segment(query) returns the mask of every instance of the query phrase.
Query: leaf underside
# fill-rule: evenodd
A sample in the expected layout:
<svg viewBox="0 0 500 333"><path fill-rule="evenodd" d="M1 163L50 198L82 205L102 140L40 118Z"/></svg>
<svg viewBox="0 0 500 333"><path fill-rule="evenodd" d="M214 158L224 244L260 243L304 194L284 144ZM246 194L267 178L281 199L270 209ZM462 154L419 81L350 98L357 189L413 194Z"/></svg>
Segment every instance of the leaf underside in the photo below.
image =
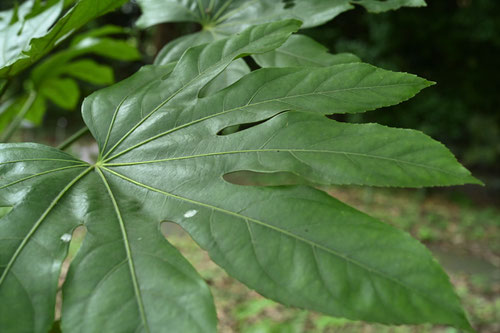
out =
<svg viewBox="0 0 500 333"><path fill-rule="evenodd" d="M324 117L328 114L361 112L400 103L431 84L427 81L409 74L389 72L360 62L343 61L323 67L264 68L247 74L222 90L212 88L216 78L228 84L234 80L218 76L236 59L249 54L264 54L281 46L301 23L289 20L252 26L240 34L188 49L176 64L147 66L126 80L91 95L84 101L83 117L101 149L97 163L90 165L58 150L38 144L1 144L0 207L14 207L0 219L0 325L6 332L46 332L53 321L59 271L68 248L67 237L80 224L88 229L82 247L72 262L63 287L62 330L70 332L216 332L216 314L208 287L186 260L161 236L160 223L169 220L180 224L211 257L230 274L263 295L287 305L316 310L334 316L390 324L436 323L471 329L446 275L425 247L405 233L376 220L309 186L258 187L229 184L222 176L240 170L260 172L290 172L307 181L320 184L346 184L412 187L478 183L444 146L417 131L388 128L380 125L339 123ZM227 135L217 134L229 126L260 121L259 125Z"/></svg>

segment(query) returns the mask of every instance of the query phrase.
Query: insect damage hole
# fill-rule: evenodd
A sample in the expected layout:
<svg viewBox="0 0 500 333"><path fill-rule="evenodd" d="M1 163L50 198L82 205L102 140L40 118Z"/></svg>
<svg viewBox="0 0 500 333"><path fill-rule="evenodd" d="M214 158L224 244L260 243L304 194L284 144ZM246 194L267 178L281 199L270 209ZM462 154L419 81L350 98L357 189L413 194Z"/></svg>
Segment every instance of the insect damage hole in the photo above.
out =
<svg viewBox="0 0 500 333"><path fill-rule="evenodd" d="M68 272L71 262L75 256L82 244L84 238L87 231L84 226L79 226L73 230L72 233L65 233L60 236L60 241L65 244L69 243L68 250L66 256L61 265L59 278L58 283L58 289L56 297L55 314L55 321L59 320L61 318L62 300L63 302L62 288Z"/></svg>
<svg viewBox="0 0 500 333"><path fill-rule="evenodd" d="M217 133L218 136L223 136L232 134L240 132L247 130L264 123L278 116L286 111L282 112L280 112L265 119L260 120L252 122L238 124L230 125L224 128L220 129Z"/></svg>

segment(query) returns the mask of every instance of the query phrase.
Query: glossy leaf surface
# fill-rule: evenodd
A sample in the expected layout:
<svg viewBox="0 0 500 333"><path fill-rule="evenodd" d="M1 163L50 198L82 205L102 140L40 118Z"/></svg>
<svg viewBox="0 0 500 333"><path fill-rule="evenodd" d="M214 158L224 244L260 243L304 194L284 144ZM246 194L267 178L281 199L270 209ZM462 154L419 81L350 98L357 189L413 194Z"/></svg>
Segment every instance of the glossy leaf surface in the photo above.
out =
<svg viewBox="0 0 500 333"><path fill-rule="evenodd" d="M347 53L335 54L330 54L325 46L304 35L292 35L283 46L268 53L252 56L260 67L296 67L307 66L318 67L329 66L346 63L360 62L360 60L357 56Z"/></svg>
<svg viewBox="0 0 500 333"><path fill-rule="evenodd" d="M405 324L429 322L471 328L447 277L428 250L410 236L368 216L309 186L267 187L239 186L225 182L223 175L240 170L264 172L288 171L306 180L324 184L358 184L411 187L477 183L445 147L421 133L375 125L352 125L328 120L324 114L366 111L403 102L431 83L412 75L386 71L360 62L321 67L268 68L250 73L225 89L205 95L199 94L235 60L247 54L263 54L279 47L299 26L298 21L284 21L256 26L229 38L189 49L177 63L161 66L148 66L122 82L91 95L84 103L83 116L101 150L97 163L90 165L56 149L34 144L8 144L0 146L0 207L14 207L0 221L0 326L11 330L22 319L22 332L45 332L52 321L58 276L72 230L83 223L88 233L71 266L63 288L62 330L74 332L216 332L216 316L208 288L194 270L162 236L159 228L161 221L176 221L228 272L258 292L283 304L317 310L333 316L392 324ZM229 135L218 135L226 127L259 121L263 123Z"/></svg>
<svg viewBox="0 0 500 333"><path fill-rule="evenodd" d="M53 53L38 64L34 66L28 78L23 85L28 91L13 97L5 105L5 110L0 113L0 132L4 130L9 123L21 110L31 90L36 93L36 99L24 118L34 125L40 125L47 108L47 101L50 101L62 109L74 111L80 101L80 89L75 79L97 85L108 85L114 83L114 75L113 70L110 66L100 64L93 60L83 57L91 55L96 55L113 59L131 61L139 59L140 55L137 49L127 41L111 37L110 34L124 34L124 29L114 26L106 26L91 32L79 34L74 37L69 47L61 51Z"/></svg>
<svg viewBox="0 0 500 333"><path fill-rule="evenodd" d="M177 22L188 21L201 23L208 26L214 34L229 34L237 32L251 25L282 19L286 17L300 20L304 22L303 28L316 26L325 23L341 13L354 8L354 4L362 5L369 11L378 12L396 9L404 6L415 7L426 6L425 0L296 0L210 0L137 0L143 12L138 22L140 26L147 27L164 22Z"/></svg>
<svg viewBox="0 0 500 333"><path fill-rule="evenodd" d="M60 18L63 8L64 1L50 1L51 5L39 10L32 11L38 1L32 0L23 3L18 10L14 9L0 13L0 40L4 41L0 47L0 78L14 75L38 60L74 32L88 22L122 5L127 0L80 0Z"/></svg>

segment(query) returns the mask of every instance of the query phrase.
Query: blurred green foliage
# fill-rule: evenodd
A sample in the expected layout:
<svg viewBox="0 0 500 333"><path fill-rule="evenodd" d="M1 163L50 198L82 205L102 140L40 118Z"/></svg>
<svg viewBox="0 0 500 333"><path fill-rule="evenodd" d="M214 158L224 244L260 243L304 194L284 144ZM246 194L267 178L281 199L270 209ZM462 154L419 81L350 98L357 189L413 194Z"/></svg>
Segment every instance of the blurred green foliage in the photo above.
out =
<svg viewBox="0 0 500 333"><path fill-rule="evenodd" d="M488 0L445 0L441 1L429 1L427 8L407 9L374 15L358 9L341 15L325 26L305 32L335 52L350 52L359 56L365 61L387 69L411 72L437 82L437 86L426 90L410 101L399 106L387 110L347 117L348 121L374 121L391 126L419 129L443 142L453 150L466 165L476 168L492 169L500 163L500 121L498 83L500 70L500 2Z"/></svg>
<svg viewBox="0 0 500 333"><path fill-rule="evenodd" d="M35 98L24 117L24 119L37 126L41 124L49 103L50 102L62 110L71 111L76 109L81 99L79 83L87 83L94 90L99 86L114 84L114 72L111 65L98 63L91 56L123 61L132 61L140 59L140 55L135 46L128 41L111 37L115 35L127 35L127 31L121 27L110 25L106 25L75 36L67 47L60 51L53 52L31 68L29 74L19 86L8 92L14 96L7 96L0 107L0 132L4 130L21 111L30 95L35 94Z"/></svg>

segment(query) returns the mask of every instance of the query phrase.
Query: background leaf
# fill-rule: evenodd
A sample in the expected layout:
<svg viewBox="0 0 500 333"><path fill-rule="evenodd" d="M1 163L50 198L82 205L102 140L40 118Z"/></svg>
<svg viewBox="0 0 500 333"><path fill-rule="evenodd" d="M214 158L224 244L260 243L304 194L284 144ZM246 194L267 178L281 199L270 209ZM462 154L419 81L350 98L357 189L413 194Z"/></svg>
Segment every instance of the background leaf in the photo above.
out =
<svg viewBox="0 0 500 333"><path fill-rule="evenodd" d="M0 77L13 76L39 59L72 33L88 22L122 5L127 0L80 0L59 19L58 18L62 10L63 0L47 8L40 13L33 17L24 16L19 18L19 21L11 25L4 26L0 32L1 39L12 43L13 47L5 46L3 50L0 50L0 54L3 54L3 58L0 62ZM28 1L23 6L29 6L35 1Z"/></svg>
<svg viewBox="0 0 500 333"><path fill-rule="evenodd" d="M70 75L73 77L93 84L104 85L110 84L114 82L114 76L113 71L111 67L105 65L101 65L89 59L74 61L64 66L63 65L62 73Z"/></svg>
<svg viewBox="0 0 500 333"><path fill-rule="evenodd" d="M29 57L26 53L30 48L30 44L33 39L44 36L49 28L54 24L62 11L63 7L63 0L47 8L40 13L30 18L27 17L33 5L34 1L25 1L17 11L13 9L3 13L4 19L0 28L0 37L3 42L0 51L0 76L6 76L10 73L12 76L17 72L13 67L17 62ZM17 66L21 67L20 62ZM27 62L24 67L28 66Z"/></svg>
<svg viewBox="0 0 500 333"><path fill-rule="evenodd" d="M196 22L204 26L201 31L188 35L183 36L167 44L159 53L154 63L159 64L165 64L169 62L178 60L184 51L190 47L225 37L231 34L237 33L252 25L290 18L298 19L303 22L302 28L310 28L326 23L341 13L354 8L353 4L359 4L374 12L380 12L398 8L404 6L416 7L425 5L425 0L393 0L389 1L369 0L365 1L337 0L293 0L289 1L273 0L248 1L240 0L230 1L190 0L137 0L143 13L137 22L138 26L145 28L162 22ZM303 62L304 51L311 55L318 51L323 54L312 57L312 62L322 61L332 65L334 60L328 59L324 49L310 40L303 38L297 37L285 47L279 55L272 55L272 50L267 57L283 59L284 50L287 54L286 58L291 61L290 57L295 58L294 62ZM355 59L343 54L337 61L351 61ZM305 50L298 46L299 42L304 46ZM261 61L260 65L265 63L260 56Z"/></svg>
<svg viewBox="0 0 500 333"><path fill-rule="evenodd" d="M51 101L62 109L71 111L75 109L80 101L80 89L75 81L68 76L94 85L107 85L114 82L113 69L107 65L102 65L90 59L82 59L81 57L93 54L118 60L131 61L140 59L140 55L136 47L128 41L112 38L109 34L123 34L125 29L115 26L109 25L95 31L83 33L75 36L69 48L52 54L34 67L24 85L25 89L35 91L38 95L30 109L24 118L34 125L40 125L48 108L46 104L47 100ZM7 102L4 111L0 111L0 131L4 129L11 120L20 112L30 92L26 91L20 96L11 97L12 101ZM18 101L13 103L14 99Z"/></svg>
<svg viewBox="0 0 500 333"><path fill-rule="evenodd" d="M80 96L79 88L75 80L67 78L54 78L43 81L45 82L40 89L40 94L50 100L63 109L72 110L76 107Z"/></svg>

